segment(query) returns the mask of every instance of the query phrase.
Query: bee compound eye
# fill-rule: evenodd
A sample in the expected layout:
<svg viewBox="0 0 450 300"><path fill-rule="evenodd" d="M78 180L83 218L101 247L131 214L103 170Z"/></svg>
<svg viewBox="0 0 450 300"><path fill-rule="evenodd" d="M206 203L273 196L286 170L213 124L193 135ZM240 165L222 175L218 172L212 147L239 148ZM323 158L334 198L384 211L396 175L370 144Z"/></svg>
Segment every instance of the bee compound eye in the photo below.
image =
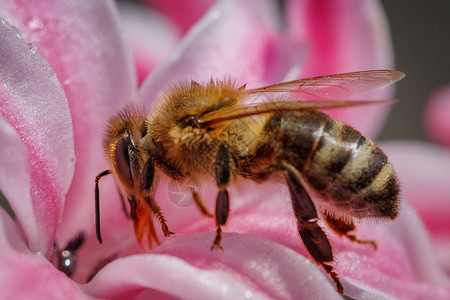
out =
<svg viewBox="0 0 450 300"><path fill-rule="evenodd" d="M122 138L117 142L114 154L115 160L116 165L118 173L127 181L131 183L132 176L130 164L129 147L131 143L131 141L129 137L125 137L123 138Z"/></svg>

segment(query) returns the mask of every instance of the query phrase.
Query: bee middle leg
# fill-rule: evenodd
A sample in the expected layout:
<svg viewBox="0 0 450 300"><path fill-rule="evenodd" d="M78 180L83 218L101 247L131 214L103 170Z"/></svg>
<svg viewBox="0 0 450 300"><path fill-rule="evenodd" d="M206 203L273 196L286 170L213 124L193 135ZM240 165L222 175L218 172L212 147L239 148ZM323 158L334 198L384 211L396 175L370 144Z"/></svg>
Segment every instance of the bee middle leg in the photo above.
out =
<svg viewBox="0 0 450 300"><path fill-rule="evenodd" d="M377 245L375 241L371 240L365 240L359 239L356 235L348 233L350 232L354 230L355 230L355 226L353 222L350 220L342 220L326 214L324 219L328 226L335 232L340 236L344 236L346 237L353 242L359 243L362 244L370 244L375 248L373 249L377 249Z"/></svg>
<svg viewBox="0 0 450 300"><path fill-rule="evenodd" d="M192 188L191 189L191 195L193 200L197 207L203 215L209 217L213 217L213 213L212 215L204 204L198 191Z"/></svg>
<svg viewBox="0 0 450 300"><path fill-rule="evenodd" d="M166 220L163 214L162 213L160 208L156 203L153 198L154 197L146 196L145 199L147 203L150 207L152 211L156 216L161 226L161 228L165 237L167 237L174 233L170 231L167 225Z"/></svg>
<svg viewBox="0 0 450 300"><path fill-rule="evenodd" d="M219 149L216 158L215 169L215 173L216 183L219 189L219 191L216 199L215 216L217 229L216 230L216 235L210 250L217 248L221 248L220 244L222 236L222 231L221 226L225 225L228 217L229 211L229 197L228 192L225 188L229 185L230 175L229 154L227 145L222 145Z"/></svg>
<svg viewBox="0 0 450 300"><path fill-rule="evenodd" d="M337 273L333 271L334 269L329 263L333 262L334 258L333 257L332 248L326 235L317 223L318 217L316 209L311 199L301 184L300 174L294 166L284 161L282 165L288 187L290 192L294 213L296 217L299 234L307 250L316 263L320 265L330 276L336 284L337 291L341 294L343 294L343 287L338 277Z"/></svg>

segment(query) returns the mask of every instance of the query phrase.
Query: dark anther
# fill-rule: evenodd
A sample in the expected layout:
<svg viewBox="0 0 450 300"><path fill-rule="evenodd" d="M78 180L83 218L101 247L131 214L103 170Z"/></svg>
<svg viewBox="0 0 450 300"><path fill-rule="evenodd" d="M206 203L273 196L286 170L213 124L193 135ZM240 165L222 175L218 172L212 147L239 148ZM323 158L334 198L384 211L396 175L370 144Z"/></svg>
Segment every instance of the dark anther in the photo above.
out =
<svg viewBox="0 0 450 300"><path fill-rule="evenodd" d="M85 234L82 232L81 232L71 240L68 243L65 248L67 250L72 251L76 251L84 242L85 238Z"/></svg>
<svg viewBox="0 0 450 300"><path fill-rule="evenodd" d="M65 273L70 278L74 273L76 269L77 263L77 250L81 247L85 240L85 236L83 232L81 232L71 240L68 243L63 249L59 249L58 244L56 240L54 241L53 250L51 258L51 262L61 271Z"/></svg>

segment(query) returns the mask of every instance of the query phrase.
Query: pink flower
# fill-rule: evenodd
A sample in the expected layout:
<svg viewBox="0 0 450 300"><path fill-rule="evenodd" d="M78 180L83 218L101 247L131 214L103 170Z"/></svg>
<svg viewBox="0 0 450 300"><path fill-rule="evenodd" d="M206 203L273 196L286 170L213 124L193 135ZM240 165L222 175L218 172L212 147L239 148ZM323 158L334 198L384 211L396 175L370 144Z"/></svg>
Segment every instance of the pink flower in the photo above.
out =
<svg viewBox="0 0 450 300"><path fill-rule="evenodd" d="M147 3L150 7L154 7L163 13L171 19L177 26L182 33L186 33L203 15L217 0L203 0L199 1L193 0L187 0L177 1L176 5L175 5L169 1L159 0L143 0L143 2Z"/></svg>
<svg viewBox="0 0 450 300"><path fill-rule="evenodd" d="M434 254L448 276L450 274L450 258L448 254L450 250L450 221L448 217L450 210L450 204L449 200L450 188L448 184L448 179L450 175L450 132L450 125L448 117L450 113L450 91L449 86L445 86L431 95L424 112L424 127L429 138L437 144L421 141L394 141L382 144L397 168L398 175L403 182L404 196L417 211L429 233L434 247Z"/></svg>
<svg viewBox="0 0 450 300"><path fill-rule="evenodd" d="M97 0L23 2L18 0L1 0L0 8L5 21L0 22L1 43L0 70L0 122L1 158L0 187L15 214L15 219L0 209L0 291L3 298L15 298L19 295L32 295L36 298L131 298L138 295L148 298L178 297L183 298L310 298L341 299L332 282L310 259L296 233L286 188L269 184L257 188L231 189L232 209L223 240L223 251L210 251L214 225L213 221L202 218L195 207L177 207L168 199L166 187L162 183L157 194L158 202L163 208L171 230L178 233L153 250L144 253L136 243L131 223L124 217L113 180L105 178L101 183L102 246L96 242L94 233L93 180L98 173L108 168L101 147L103 129L108 118L127 103L139 103L150 111L157 99L157 93L172 81L194 79L198 81L232 76L251 88L292 78L366 69L390 68L391 52L387 29L378 3L355 1L344 4L337 1L291 1L287 3L287 31L281 31L279 18L271 1L220 1L187 33L179 45L150 75L138 90L131 54L120 35L117 13L112 2ZM442 298L449 297L448 282L434 257L426 232L414 211L404 202L399 218L392 223L362 224L359 233L360 237L378 240L378 251L330 235L336 251L336 269L342 280L347 295L356 298L422 298L432 295ZM87 239L78 252L78 265L72 280L49 263L54 238L61 246L80 232L85 232ZM336 116L352 124L369 136L374 136L380 129L387 107L378 106L331 112ZM99 262L119 257L101 269L91 282L83 284ZM207 204L212 205L214 189L203 194ZM373 97L388 98L391 91L382 89Z"/></svg>

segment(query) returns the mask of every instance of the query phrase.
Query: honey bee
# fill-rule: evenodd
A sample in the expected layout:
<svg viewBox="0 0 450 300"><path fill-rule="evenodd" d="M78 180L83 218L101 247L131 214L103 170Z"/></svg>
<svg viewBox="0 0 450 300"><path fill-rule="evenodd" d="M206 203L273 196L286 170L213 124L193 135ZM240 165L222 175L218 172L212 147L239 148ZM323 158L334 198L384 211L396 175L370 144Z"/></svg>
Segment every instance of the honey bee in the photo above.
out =
<svg viewBox="0 0 450 300"><path fill-rule="evenodd" d="M152 115L148 116L129 106L110 119L106 131L103 147L112 168L97 175L95 188L97 237L101 244L99 217L99 196L98 183L101 177L112 173L127 196L137 239L141 243L146 235L151 248L152 240L158 241L151 217L156 216L166 237L172 234L154 197L159 174L165 174L172 180L181 182L189 178L214 181L218 189L214 215L217 229L211 249L220 248L223 227L226 223L229 215L229 196L227 188L242 177L260 183L277 174L283 176L288 187L300 237L313 260L329 274L335 283L339 293L343 294L343 287L331 264L334 260L332 248L326 235L317 222L320 217L336 233L358 243L368 243L376 247L376 242L361 240L351 233L355 228L354 219L373 217L394 219L398 213L399 186L392 167L384 153L370 140L351 127L322 113L317 109L345 107L374 103L388 103L392 101L290 100L283 94L290 93L301 93L324 99L335 97L344 97L381 88L402 79L405 75L399 71L385 70L372 70L301 79L248 90L245 85L238 87L230 80L213 80L203 85L193 81L176 85L161 96L160 105ZM204 215L211 216L203 203L199 192L192 189L192 199ZM261 94L276 95L269 100L249 104L248 99Z"/></svg>

